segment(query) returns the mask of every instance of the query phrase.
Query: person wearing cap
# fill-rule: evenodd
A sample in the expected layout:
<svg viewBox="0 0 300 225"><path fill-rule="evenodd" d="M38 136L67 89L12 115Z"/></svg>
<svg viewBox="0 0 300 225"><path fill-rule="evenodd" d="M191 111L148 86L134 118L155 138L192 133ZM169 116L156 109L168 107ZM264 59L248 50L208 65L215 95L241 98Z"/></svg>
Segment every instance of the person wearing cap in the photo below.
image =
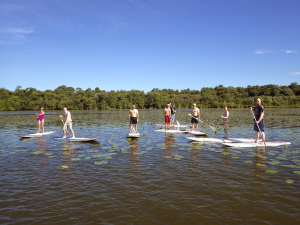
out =
<svg viewBox="0 0 300 225"><path fill-rule="evenodd" d="M200 112L199 108L197 108L195 103L194 102L193 107L191 111L192 112L187 115L193 116L192 117L191 121L192 125L192 130L194 130L194 123L197 131L198 127L198 120L200 120Z"/></svg>
<svg viewBox="0 0 300 225"><path fill-rule="evenodd" d="M168 130L170 125L171 119L170 121L171 115L171 113L170 104L167 104L167 108L165 108L163 113L165 114L165 130L167 130L167 124L168 126Z"/></svg>

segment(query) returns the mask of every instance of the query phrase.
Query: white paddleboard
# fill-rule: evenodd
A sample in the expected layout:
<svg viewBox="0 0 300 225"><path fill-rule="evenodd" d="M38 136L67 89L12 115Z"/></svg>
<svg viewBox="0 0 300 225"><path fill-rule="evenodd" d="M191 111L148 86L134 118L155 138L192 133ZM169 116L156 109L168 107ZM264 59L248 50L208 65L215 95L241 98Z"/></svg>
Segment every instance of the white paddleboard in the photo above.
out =
<svg viewBox="0 0 300 225"><path fill-rule="evenodd" d="M126 137L129 138L139 138L140 136L140 134L138 133L129 133L129 135L128 133Z"/></svg>
<svg viewBox="0 0 300 225"><path fill-rule="evenodd" d="M255 139L239 138L231 138L227 139L219 138L202 138L190 137L186 137L189 139L195 141L203 142L207 142L224 143L251 143L255 141ZM263 141L261 140L260 140L258 141Z"/></svg>
<svg viewBox="0 0 300 225"><path fill-rule="evenodd" d="M22 138L27 138L40 137L45 135L49 135L58 132L56 131L52 131L48 132L40 133L30 134L22 136Z"/></svg>
<svg viewBox="0 0 300 225"><path fill-rule="evenodd" d="M265 144L263 142L260 142L256 143L222 143L226 146L231 147L256 147L265 146ZM285 145L289 145L292 143L288 142L266 142L266 145L268 147L273 147Z"/></svg>
<svg viewBox="0 0 300 225"><path fill-rule="evenodd" d="M194 131L192 130L187 132L189 133L196 136L207 136L207 134L199 131Z"/></svg>
<svg viewBox="0 0 300 225"><path fill-rule="evenodd" d="M211 142L218 143L222 143L225 141L221 138L202 138L190 137L186 137L189 139L194 141L203 142Z"/></svg>
<svg viewBox="0 0 300 225"><path fill-rule="evenodd" d="M64 140L76 142L81 142L96 141L98 139L100 139L100 137L96 138L55 138L53 139L60 140Z"/></svg>
<svg viewBox="0 0 300 225"><path fill-rule="evenodd" d="M170 127L188 127L188 125L173 125L175 126L170 125ZM157 126L165 127L165 124L154 124Z"/></svg>
<svg viewBox="0 0 300 225"><path fill-rule="evenodd" d="M160 132L173 133L187 133L187 131L181 130L169 130L161 129L159 130L153 130L156 131Z"/></svg>

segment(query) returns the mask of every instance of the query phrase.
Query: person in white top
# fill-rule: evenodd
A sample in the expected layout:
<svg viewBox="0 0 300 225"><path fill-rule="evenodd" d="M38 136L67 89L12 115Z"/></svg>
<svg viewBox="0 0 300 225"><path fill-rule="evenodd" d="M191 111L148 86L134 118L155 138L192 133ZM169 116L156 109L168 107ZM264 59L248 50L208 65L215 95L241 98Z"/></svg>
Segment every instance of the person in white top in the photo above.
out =
<svg viewBox="0 0 300 225"><path fill-rule="evenodd" d="M63 129L64 137L62 138L66 138L66 134L67 128L68 126L70 130L71 131L73 136L72 138L75 138L74 132L72 128L72 123L71 114L68 110L67 112L67 108L65 107L63 108L64 114L63 116L61 115L58 116L63 117L65 117L66 118Z"/></svg>
<svg viewBox="0 0 300 225"><path fill-rule="evenodd" d="M137 124L139 120L139 115L138 111L135 107L135 104L134 106L133 104L132 109L129 110L128 119L130 119L130 131L129 133L133 132L132 131L132 124L136 125L135 126L135 133L138 134L137 128Z"/></svg>

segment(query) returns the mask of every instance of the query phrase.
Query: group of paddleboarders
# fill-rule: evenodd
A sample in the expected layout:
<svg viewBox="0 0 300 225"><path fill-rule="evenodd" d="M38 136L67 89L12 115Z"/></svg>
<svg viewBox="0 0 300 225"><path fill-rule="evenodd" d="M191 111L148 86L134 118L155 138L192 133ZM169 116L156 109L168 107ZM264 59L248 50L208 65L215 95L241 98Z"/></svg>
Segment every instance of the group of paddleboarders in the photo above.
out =
<svg viewBox="0 0 300 225"><path fill-rule="evenodd" d="M259 134L260 132L263 140L265 142L264 123L264 108L261 103L261 99L257 97L256 102L257 105L254 109L251 106L249 110L253 113L254 117L255 142L256 144L258 141ZM175 103L171 104L171 103L166 106L163 112L165 116L165 130L170 129L170 122L174 127L174 121L176 118L175 114L176 112ZM137 124L139 120L139 113L134 104L128 114L128 118L130 121L130 130L129 134L138 134ZM65 117L65 123L62 119L63 125L63 134L64 134L63 138L66 138L67 128L69 128L72 133L74 139L75 137L74 132L72 128L72 123L71 114L65 106L63 109L64 114L58 116L61 118ZM197 108L195 103L194 103L190 113L187 115L191 116L192 130L198 130L198 123L200 120L200 112L199 108ZM228 126L229 128L229 114L228 107L224 105L224 113L221 117L223 124L225 133L224 140L229 138ZM37 117L38 123L38 133L40 133L40 128L41 126L44 134L44 115L45 113L43 107L41 107Z"/></svg>
<svg viewBox="0 0 300 225"><path fill-rule="evenodd" d="M255 117L254 128L255 132L255 143L259 142L258 141L259 134L261 131L262 140L265 141L264 124L264 108L262 104L261 103L261 99L259 98L257 99L256 100L256 106L253 110L250 106L250 111L254 113ZM171 104L172 103L168 104L167 103L167 108L165 108L163 113L165 114L165 130L170 129L170 124L171 122L173 127L174 125L174 119L176 118L175 114L176 110L174 102L173 107L170 108ZM197 108L195 102L191 111L188 115L192 117L191 121L192 125L192 130L198 130L198 123L200 120L200 112L199 108ZM225 134L224 139L228 139L229 137L229 114L228 107L224 105L224 113L221 117L223 124Z"/></svg>
<svg viewBox="0 0 300 225"><path fill-rule="evenodd" d="M66 107L63 108L64 114L65 115L59 115L60 118L65 117L65 122L63 122L63 131L64 137L62 138L66 138L66 135L67 130L68 126L70 130L71 131L73 136L72 138L75 138L74 132L72 128L72 123L71 114L67 109ZM39 116L37 117L38 123L38 132L36 133L40 133L40 126L42 126L43 135L44 133L44 115L45 113L43 107L41 107L40 110L41 111L37 114L35 114Z"/></svg>

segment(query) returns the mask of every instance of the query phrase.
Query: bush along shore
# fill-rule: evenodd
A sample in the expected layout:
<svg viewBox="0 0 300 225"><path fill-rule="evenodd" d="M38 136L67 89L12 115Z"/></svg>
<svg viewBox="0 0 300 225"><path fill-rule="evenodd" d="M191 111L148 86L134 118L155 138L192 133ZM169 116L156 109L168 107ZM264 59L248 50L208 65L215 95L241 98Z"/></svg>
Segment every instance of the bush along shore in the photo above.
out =
<svg viewBox="0 0 300 225"><path fill-rule="evenodd" d="M23 89L20 85L14 91L10 91L4 88L0 88L0 111L38 110L40 106L47 110L60 110L65 106L72 110L93 109L127 109L132 107L134 103L138 109L160 109L165 107L167 103L176 103L177 109L186 108L191 108L193 103L196 103L199 108L219 108L226 105L230 108L244 108L255 105L254 100L258 97L262 98L262 102L265 107L300 107L300 86L295 82L287 86L271 85L239 87L226 87L220 85L213 88L205 87L200 90L193 90L187 89L183 90L161 89L155 88L148 92L136 90L127 91L123 90L115 91L106 91L96 88L93 90L89 88L85 90L78 88L68 87L64 85L58 87L54 90L49 90L41 91L31 87Z"/></svg>

